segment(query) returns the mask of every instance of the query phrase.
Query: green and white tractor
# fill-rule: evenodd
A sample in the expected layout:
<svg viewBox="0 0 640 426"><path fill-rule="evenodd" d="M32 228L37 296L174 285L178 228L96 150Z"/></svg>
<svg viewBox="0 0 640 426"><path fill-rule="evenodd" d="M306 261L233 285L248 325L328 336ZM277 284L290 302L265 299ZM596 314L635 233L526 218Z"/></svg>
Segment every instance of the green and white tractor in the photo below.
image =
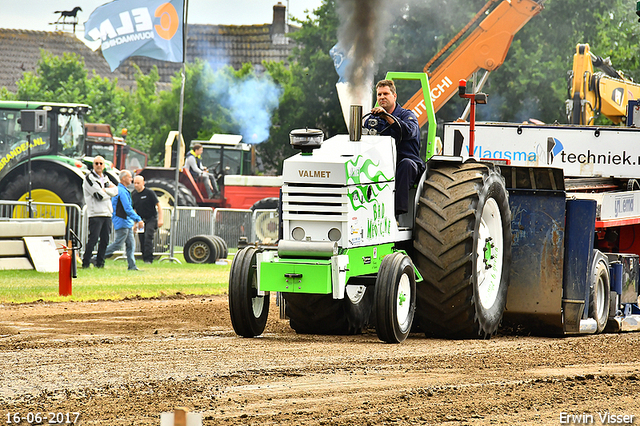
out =
<svg viewBox="0 0 640 426"><path fill-rule="evenodd" d="M461 158L436 156L435 119L427 76L422 73L388 73L387 79L416 79L421 81L429 123L426 149L427 169L411 193L410 211L396 219L394 215L395 172L397 151L394 139L388 136L363 134L361 110L352 107L350 134L335 136L323 142L321 131L304 129L291 132L291 144L302 151L284 162L281 204L282 236L275 249L249 246L236 253L228 280L230 313L235 332L245 338L263 334L267 319L271 292L280 292L286 302L285 311L291 326L298 333L331 334L357 334L368 326L375 327L378 336L383 342L396 343L403 341L412 329L449 337L489 336L496 332L505 307L510 256L511 220L504 180L493 163L463 162Z"/></svg>

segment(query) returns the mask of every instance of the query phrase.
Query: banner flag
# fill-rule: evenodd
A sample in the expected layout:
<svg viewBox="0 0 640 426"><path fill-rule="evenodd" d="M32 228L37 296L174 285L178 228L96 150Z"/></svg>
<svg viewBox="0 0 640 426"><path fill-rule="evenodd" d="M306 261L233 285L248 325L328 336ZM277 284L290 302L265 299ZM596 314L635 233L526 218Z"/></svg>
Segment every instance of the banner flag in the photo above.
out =
<svg viewBox="0 0 640 426"><path fill-rule="evenodd" d="M113 72L126 59L131 56L144 56L160 60L175 62L183 62L183 34L184 0L114 0L95 9L85 24L85 39L92 41L100 41L103 56Z"/></svg>
<svg viewBox="0 0 640 426"><path fill-rule="evenodd" d="M330 56L334 63L334 67L337 73L339 78L339 82L347 82L347 77L346 75L347 69L351 61L347 54L342 47L338 41L329 51Z"/></svg>

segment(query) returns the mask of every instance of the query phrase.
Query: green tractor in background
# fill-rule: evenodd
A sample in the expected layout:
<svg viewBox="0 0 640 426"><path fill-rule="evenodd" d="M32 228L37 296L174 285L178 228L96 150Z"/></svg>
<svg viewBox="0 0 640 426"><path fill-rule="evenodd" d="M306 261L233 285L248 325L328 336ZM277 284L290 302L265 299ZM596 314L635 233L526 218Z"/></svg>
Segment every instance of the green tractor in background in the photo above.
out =
<svg viewBox="0 0 640 426"><path fill-rule="evenodd" d="M90 105L21 101L0 101L0 200L26 201L29 195L29 179L28 168L29 158L28 139L31 146L31 198L33 202L74 204L84 206L82 186L84 175L88 171L85 157L85 139L84 118L91 110ZM46 111L46 131L28 133L22 130L20 119L22 110L37 110ZM35 208L35 217L46 217L45 209ZM117 182L115 174L107 173L112 181ZM14 209L13 216L19 215L20 209Z"/></svg>

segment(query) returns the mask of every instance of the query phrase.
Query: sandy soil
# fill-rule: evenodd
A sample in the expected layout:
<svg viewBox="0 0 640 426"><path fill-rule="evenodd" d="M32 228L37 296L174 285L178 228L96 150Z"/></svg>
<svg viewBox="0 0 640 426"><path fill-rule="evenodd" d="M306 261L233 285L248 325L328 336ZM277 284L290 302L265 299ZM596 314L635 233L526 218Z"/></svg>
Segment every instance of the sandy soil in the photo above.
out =
<svg viewBox="0 0 640 426"><path fill-rule="evenodd" d="M160 413L182 406L203 414L204 425L486 425L543 425L578 424L568 415L584 415L582 424L608 424L599 417L613 414L618 423L640 424L640 333L554 338L502 334L489 340L458 341L429 339L417 333L398 346L380 343L374 332L356 336L322 336L296 335L285 320L279 320L274 297L265 335L252 339L237 338L231 328L226 297L220 296L110 302L0 305L0 424L12 424L10 414L81 412L81 425L160 425Z"/></svg>

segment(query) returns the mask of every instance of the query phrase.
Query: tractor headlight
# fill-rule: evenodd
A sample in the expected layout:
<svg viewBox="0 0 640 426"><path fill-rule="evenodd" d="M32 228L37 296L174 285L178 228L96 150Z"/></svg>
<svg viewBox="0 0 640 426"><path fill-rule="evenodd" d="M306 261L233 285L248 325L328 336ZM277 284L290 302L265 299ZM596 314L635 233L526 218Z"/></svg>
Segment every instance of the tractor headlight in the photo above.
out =
<svg viewBox="0 0 640 426"><path fill-rule="evenodd" d="M339 241L341 238L341 231L337 228L332 228L328 233L328 237L330 241Z"/></svg>
<svg viewBox="0 0 640 426"><path fill-rule="evenodd" d="M304 153L310 153L321 146L324 139L324 134L321 130L304 128L306 129L298 129L290 131L290 143L293 148L300 149Z"/></svg>
<svg viewBox="0 0 640 426"><path fill-rule="evenodd" d="M303 240L305 236L305 232L303 228L299 227L295 227L292 231L292 233L291 233L294 240L301 241Z"/></svg>

